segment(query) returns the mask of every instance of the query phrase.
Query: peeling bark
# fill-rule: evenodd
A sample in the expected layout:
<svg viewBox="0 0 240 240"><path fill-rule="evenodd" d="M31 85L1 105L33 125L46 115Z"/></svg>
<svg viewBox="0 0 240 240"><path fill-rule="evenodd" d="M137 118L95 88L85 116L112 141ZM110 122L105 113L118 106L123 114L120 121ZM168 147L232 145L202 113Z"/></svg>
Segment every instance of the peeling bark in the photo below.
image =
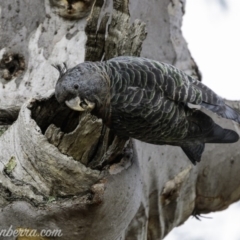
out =
<svg viewBox="0 0 240 240"><path fill-rule="evenodd" d="M8 229L11 225L13 229L24 228L36 229L39 233L42 229L61 229L63 235L60 239L102 239L106 240L121 239L161 239L175 227L183 223L189 216L221 210L240 198L239 162L240 158L239 142L234 144L207 144L201 163L194 167L179 147L149 145L135 140L121 141L110 131L103 126L101 120L90 115L75 112L57 102L53 93L58 74L50 64L65 62L71 67L85 60L96 61L104 60L121 55L143 56L172 64L201 80L201 75L187 48L187 44L181 33L181 27L185 4L185 0L112 0L80 1L73 1L71 10L65 0L6 1L0 0L1 29L0 50L0 98L0 204L1 211L0 224L2 229ZM240 134L240 126L230 121L221 119L212 113L206 112L218 123L225 128L234 129ZM10 53L25 60L24 66L5 58ZM239 102L229 102L228 104L240 110Z"/></svg>

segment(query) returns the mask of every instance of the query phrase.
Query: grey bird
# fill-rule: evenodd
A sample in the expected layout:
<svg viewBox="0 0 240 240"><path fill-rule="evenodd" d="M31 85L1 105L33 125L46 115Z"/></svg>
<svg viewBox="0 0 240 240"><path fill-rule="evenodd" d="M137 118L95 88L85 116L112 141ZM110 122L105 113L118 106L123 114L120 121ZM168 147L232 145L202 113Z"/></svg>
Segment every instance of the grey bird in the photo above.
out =
<svg viewBox="0 0 240 240"><path fill-rule="evenodd" d="M196 109L199 105L211 111L224 118L230 119L240 123L240 113L225 104L224 100L205 85L171 65L144 58L123 56L114 58L103 62L84 62L70 69L62 68L58 65L55 67L60 71L60 76L57 82L55 90L55 96L59 103L65 103L70 108L77 111L88 111L102 119L104 124L115 132L115 134L124 139L133 138L149 143L159 145L165 145L180 146L194 165L201 160L201 156L204 150L205 143L233 143L238 141L239 137L237 133L232 130L224 129L215 123L210 117L200 110Z"/></svg>

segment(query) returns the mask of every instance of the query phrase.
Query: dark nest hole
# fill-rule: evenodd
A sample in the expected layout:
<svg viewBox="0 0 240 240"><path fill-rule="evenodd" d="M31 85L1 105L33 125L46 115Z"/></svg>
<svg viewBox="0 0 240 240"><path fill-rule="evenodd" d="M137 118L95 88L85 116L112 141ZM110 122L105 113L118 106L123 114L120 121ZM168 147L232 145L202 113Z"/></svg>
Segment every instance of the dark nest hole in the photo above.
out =
<svg viewBox="0 0 240 240"><path fill-rule="evenodd" d="M18 53L4 53L2 58L0 61L0 69L4 70L3 71L2 77L7 81L11 80L14 77L16 77L20 75L25 69L25 60L23 55Z"/></svg>
<svg viewBox="0 0 240 240"><path fill-rule="evenodd" d="M36 122L42 131L44 135L48 127L52 124L61 129L61 131L65 133L69 133L73 131L77 126L79 122L80 112L74 111L70 109L65 105L63 104L59 104L56 99L54 95L48 99L39 100L35 100L32 104L30 108L31 110L32 117Z"/></svg>
<svg viewBox="0 0 240 240"><path fill-rule="evenodd" d="M3 126L10 125L15 121L16 121L17 118L20 110L20 107L10 107L6 109L1 109L0 107L0 125L5 125Z"/></svg>
<svg viewBox="0 0 240 240"><path fill-rule="evenodd" d="M59 104L54 95L48 99L36 100L32 101L29 107L31 111L31 116L36 122L39 127L50 143L56 146L62 153L72 157L76 160L93 169L97 169L101 170L109 163L109 159L115 162L120 160L119 155L121 151L116 145L113 149L114 142L118 145L118 141L114 141L115 135L111 132L98 121L93 120L94 116L72 110L64 104ZM89 133L84 133L89 131ZM80 120L81 124L79 125ZM87 127L87 131L85 131ZM121 145L122 141L120 141Z"/></svg>
<svg viewBox="0 0 240 240"><path fill-rule="evenodd" d="M91 11L92 7L94 3L94 0L67 0L65 1L61 0L55 1L57 0L50 0L50 5L53 7L57 8L58 10L57 12L60 16L69 20L73 20L80 19L87 17Z"/></svg>

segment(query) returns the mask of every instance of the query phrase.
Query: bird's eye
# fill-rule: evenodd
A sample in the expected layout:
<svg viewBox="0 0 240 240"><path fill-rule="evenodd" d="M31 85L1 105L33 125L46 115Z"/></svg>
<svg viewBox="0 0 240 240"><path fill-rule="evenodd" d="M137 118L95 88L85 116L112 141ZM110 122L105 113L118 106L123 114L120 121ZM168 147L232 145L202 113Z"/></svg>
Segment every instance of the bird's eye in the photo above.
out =
<svg viewBox="0 0 240 240"><path fill-rule="evenodd" d="M73 88L74 86L74 90L75 88L76 90L80 87L79 86L78 84L74 84Z"/></svg>

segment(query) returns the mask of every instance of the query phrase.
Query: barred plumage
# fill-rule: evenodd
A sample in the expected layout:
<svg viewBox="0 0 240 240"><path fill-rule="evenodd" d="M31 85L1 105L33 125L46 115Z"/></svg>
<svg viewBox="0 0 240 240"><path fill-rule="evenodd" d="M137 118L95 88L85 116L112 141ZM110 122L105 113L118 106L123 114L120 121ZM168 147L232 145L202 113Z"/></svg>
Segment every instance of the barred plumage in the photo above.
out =
<svg viewBox="0 0 240 240"><path fill-rule="evenodd" d="M200 82L194 79L183 72L170 65L145 58L129 57L117 57L105 62L87 62L80 64L73 68L68 70L60 76L56 86L56 97L59 102L65 102L70 107L76 110L83 111L90 111L97 116L103 119L103 122L117 134L120 138L126 138L131 137L146 142L159 145L166 144L177 146L181 146L183 150L192 162L200 161L205 143L230 143L238 141L239 137L238 134L231 130L223 129L214 123L212 119L204 113L198 110L192 109L189 105L200 105L212 111L225 118L228 118L240 123L240 114L225 104L224 100L207 87Z"/></svg>

